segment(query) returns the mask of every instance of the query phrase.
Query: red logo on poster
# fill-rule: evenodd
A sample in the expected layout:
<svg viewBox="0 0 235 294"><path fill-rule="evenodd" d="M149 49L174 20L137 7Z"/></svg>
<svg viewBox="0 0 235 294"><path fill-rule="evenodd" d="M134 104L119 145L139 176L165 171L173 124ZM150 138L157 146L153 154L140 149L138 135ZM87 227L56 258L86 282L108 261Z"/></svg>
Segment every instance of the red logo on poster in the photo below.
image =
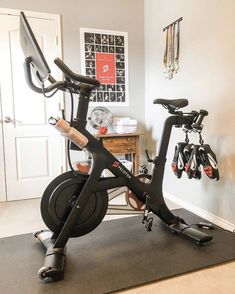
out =
<svg viewBox="0 0 235 294"><path fill-rule="evenodd" d="M102 84L115 84L115 56L114 54L106 53L96 53L96 79L98 79L101 83Z"/></svg>

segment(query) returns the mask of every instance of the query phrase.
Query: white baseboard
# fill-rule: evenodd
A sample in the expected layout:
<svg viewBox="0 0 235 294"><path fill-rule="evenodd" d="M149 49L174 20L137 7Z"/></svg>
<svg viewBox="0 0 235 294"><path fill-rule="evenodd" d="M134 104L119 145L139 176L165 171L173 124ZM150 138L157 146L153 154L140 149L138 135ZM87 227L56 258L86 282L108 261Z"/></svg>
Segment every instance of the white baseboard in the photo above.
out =
<svg viewBox="0 0 235 294"><path fill-rule="evenodd" d="M173 195L168 193L164 192L164 197L169 200L184 208L201 217L215 224L224 229L228 230L232 232L235 232L235 224L231 223L230 222L211 213L203 209L184 201Z"/></svg>

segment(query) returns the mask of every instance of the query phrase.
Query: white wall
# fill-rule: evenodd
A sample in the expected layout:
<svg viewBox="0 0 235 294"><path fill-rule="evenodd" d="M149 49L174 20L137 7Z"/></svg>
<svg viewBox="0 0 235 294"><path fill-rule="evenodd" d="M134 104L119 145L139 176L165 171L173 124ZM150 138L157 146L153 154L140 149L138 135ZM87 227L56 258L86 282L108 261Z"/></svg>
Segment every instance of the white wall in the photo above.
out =
<svg viewBox="0 0 235 294"><path fill-rule="evenodd" d="M154 146L158 144L162 128L162 122L168 112L161 107L151 103L156 97L171 98L187 98L189 102L188 110L201 108L209 110L209 115L204 122L205 127L203 132L206 143L209 143L216 153L219 160L221 179L217 182L212 181L204 175L202 181L188 180L184 174L183 179L178 180L172 173L170 166L173 155L174 144L184 139L183 131L174 130L169 149L164 186L166 192L177 197L179 201L185 202L235 224L235 138L234 134L235 128L235 71L235 31L234 20L235 2L231 0L173 0L145 0L145 35L146 79L146 124L150 133L149 146ZM170 81L164 78L162 61L163 57L165 36L162 29L180 16L184 17L181 23L180 66L180 72Z"/></svg>

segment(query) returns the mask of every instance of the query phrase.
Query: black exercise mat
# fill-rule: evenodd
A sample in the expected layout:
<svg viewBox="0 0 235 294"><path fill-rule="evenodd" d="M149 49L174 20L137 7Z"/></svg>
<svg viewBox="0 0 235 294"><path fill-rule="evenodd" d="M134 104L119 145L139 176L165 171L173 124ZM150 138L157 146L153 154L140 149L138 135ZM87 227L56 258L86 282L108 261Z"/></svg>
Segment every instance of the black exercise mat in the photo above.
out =
<svg viewBox="0 0 235 294"><path fill-rule="evenodd" d="M70 294L74 293L79 294L108 293L131 287L196 270L235 259L235 234L219 229L208 231L215 238L205 246L199 246L190 241L172 234L161 222L156 216L154 220L153 232L146 232L141 222L141 216L127 218L104 222L93 232L83 237L69 240L64 280L53 283L46 283L38 279L37 270L43 265L44 253L39 242L32 238L31 234L22 235L0 239L0 285L1 293L12 294L62 293ZM196 223L203 220L199 217L183 209L179 209L174 212L190 223Z"/></svg>

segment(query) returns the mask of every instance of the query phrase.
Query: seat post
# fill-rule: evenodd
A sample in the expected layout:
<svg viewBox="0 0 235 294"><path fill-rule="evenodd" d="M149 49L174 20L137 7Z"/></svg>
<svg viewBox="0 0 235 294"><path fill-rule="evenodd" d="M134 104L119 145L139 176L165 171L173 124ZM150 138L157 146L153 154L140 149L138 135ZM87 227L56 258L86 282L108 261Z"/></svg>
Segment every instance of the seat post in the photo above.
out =
<svg viewBox="0 0 235 294"><path fill-rule="evenodd" d="M168 148L171 132L173 125L177 124L178 120L178 117L176 116L169 116L166 120L164 124L163 131L159 147L158 158L162 160L165 160Z"/></svg>
<svg viewBox="0 0 235 294"><path fill-rule="evenodd" d="M193 113L190 115L175 115L169 116L166 120L164 124L163 131L158 154L158 158L161 160L165 160L168 148L171 132L173 126L192 125L193 122L195 117Z"/></svg>

